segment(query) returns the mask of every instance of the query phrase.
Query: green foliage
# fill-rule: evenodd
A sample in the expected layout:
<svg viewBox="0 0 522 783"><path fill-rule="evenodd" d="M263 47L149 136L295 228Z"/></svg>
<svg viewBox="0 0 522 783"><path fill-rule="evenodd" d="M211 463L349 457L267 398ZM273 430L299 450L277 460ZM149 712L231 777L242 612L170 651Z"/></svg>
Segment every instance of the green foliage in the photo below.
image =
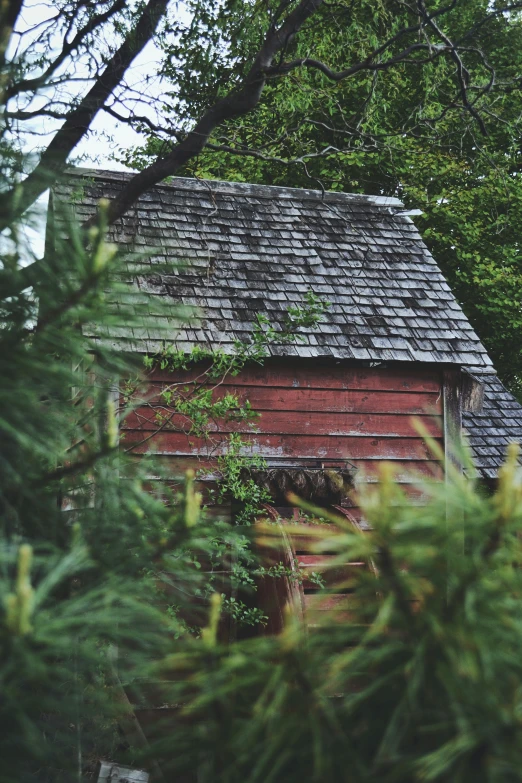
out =
<svg viewBox="0 0 522 783"><path fill-rule="evenodd" d="M471 113L455 93L456 60L441 57L418 67L412 54L407 64L374 72L362 69L334 86L316 69L296 69L284 79L270 81L255 112L225 123L211 138L213 146L185 167L189 175L245 182L400 196L408 208L420 208L424 214L415 221L505 382L516 392L522 375L521 316L522 264L519 243L521 228L520 132L522 25L520 13L500 13L500 6L472 0L442 7L437 3L422 5L438 13L439 30L457 41L462 34L473 53L466 62L470 84L474 84ZM174 46L165 39L164 46L173 65L165 73L180 89L170 108L176 117L195 118L215 93L238 82L245 57L258 46L268 7L231 2L225 3L193 3L194 26L185 28ZM325 4L308 27L292 42L286 59L314 57L337 71L366 58L371 49L414 22L409 5L360 1L349 4ZM163 145L151 131L146 146L126 156L128 162L140 169ZM391 56L409 43L418 43L416 35L402 36L385 50ZM491 75L484 63L495 70L495 84L480 93L479 86L487 85ZM482 25L486 12L495 8L498 14ZM203 36L201 48L193 45L196 36Z"/></svg>
<svg viewBox="0 0 522 783"><path fill-rule="evenodd" d="M103 220L85 236L66 214L59 231L48 225L49 251L44 259L33 258L39 287L27 289L23 273L24 259L17 225L3 240L0 273L0 590L0 719L2 760L0 780L45 783L87 779L100 757L132 758L134 740L119 735L129 709L126 692L140 693L140 681L148 676L151 660L172 650L176 639L187 633L198 633L206 618L209 590L200 563L213 557L215 539L224 540L220 568L229 571L234 532L226 522L209 520L200 511L201 499L193 488L193 476L172 489L162 468L150 456L137 461L118 447L118 420L127 415L126 406L116 409L117 378L136 376L140 360L112 347L105 338L112 330L146 326L150 309L146 296L127 297L127 269L116 248L105 241ZM146 485L155 475L154 492ZM111 653L118 647L117 665ZM69 239L61 238L64 225Z"/></svg>
<svg viewBox="0 0 522 783"><path fill-rule="evenodd" d="M152 657L169 651L169 634L165 616L150 603L151 588L145 579L133 587L121 577L92 583L90 576L96 567L83 544L78 540L68 552L51 554L38 547L31 567L32 548L26 543L17 548L3 540L0 549L0 686L2 693L0 708L1 743L3 759L0 775L2 781L66 781L83 779L82 771L93 771L99 754L114 753L118 747L118 722L124 715L111 654L116 645L125 656L119 671L122 676L146 677Z"/></svg>
<svg viewBox="0 0 522 783"><path fill-rule="evenodd" d="M286 329L290 334L294 333L295 329L302 327L313 328L319 323L325 311L329 307L330 303L323 300L311 291L308 291L305 295L305 306L289 306L287 316Z"/></svg>
<svg viewBox="0 0 522 783"><path fill-rule="evenodd" d="M236 523L240 525L250 525L263 511L263 505L270 501L270 496L267 490L257 485L253 478L245 478L245 469L263 468L266 464L263 458L255 454L245 454L245 447L249 445L236 432L229 437L227 451L216 460L221 476L217 500L222 503L230 496L240 505L240 509L236 516Z"/></svg>
<svg viewBox="0 0 522 783"><path fill-rule="evenodd" d="M177 722L171 717L168 741L154 750L173 776L191 770L199 758L202 781L325 781L330 780L402 782L451 781L457 783L517 781L522 779L521 657L522 639L522 572L521 567L522 481L513 450L495 495L486 498L473 481L455 474L449 492L439 485L423 487L432 496L426 507L411 506L393 480L393 470L383 467L379 486L362 497L363 508L374 529L365 535L338 518L339 532L318 543L318 551L338 552L335 564L357 561L373 562L373 569L358 569L347 584L348 615L326 614L320 626L306 631L289 615L286 629L279 637L251 639L225 648L216 643L202 647L187 639L186 648L164 662L164 674L176 681L169 698L184 705ZM276 537L275 527L267 526L262 535ZM194 725L205 726L194 739Z"/></svg>
<svg viewBox="0 0 522 783"><path fill-rule="evenodd" d="M268 618L260 608L256 607L249 607L242 601L233 596L222 595L222 606L234 620L237 623L241 625L260 626L264 626Z"/></svg>

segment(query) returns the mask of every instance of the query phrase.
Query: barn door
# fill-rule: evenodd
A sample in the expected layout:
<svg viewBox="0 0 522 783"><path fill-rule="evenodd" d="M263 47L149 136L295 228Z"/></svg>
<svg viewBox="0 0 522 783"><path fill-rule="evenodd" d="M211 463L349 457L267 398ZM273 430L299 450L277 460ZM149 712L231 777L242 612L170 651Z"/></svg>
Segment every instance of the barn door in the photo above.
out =
<svg viewBox="0 0 522 783"><path fill-rule="evenodd" d="M289 570L289 576L275 578L265 577L258 582L258 604L268 617L264 632L270 634L281 632L284 626L286 613L290 610L310 631L323 624L325 620L349 621L355 598L353 588L358 569L374 570L373 563L357 562L339 563L337 554L316 552L318 526L301 524L297 533L294 525L288 527L272 508L270 514L274 524L278 526L281 544L277 550L265 550L261 553L264 564L271 565L281 562ZM343 515L360 531L360 524L343 508L335 507L335 513ZM326 532L333 532L337 529L332 525L324 525Z"/></svg>

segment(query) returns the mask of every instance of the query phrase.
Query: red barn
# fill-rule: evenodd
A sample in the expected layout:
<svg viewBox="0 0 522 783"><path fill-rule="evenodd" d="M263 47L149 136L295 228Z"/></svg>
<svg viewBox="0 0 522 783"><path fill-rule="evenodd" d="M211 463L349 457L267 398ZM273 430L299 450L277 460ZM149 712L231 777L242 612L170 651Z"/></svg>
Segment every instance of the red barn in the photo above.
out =
<svg viewBox="0 0 522 783"><path fill-rule="evenodd" d="M126 443L168 458L174 471L211 462L224 446L230 431L242 431L251 452L263 456L268 470L280 471L291 484L297 474L355 471L355 482L371 480L379 463L391 460L398 465L398 480L409 486L415 473L442 478L444 473L413 424L415 417L448 453L465 420L478 469L485 479L494 479L509 440L522 438L522 408L497 380L492 363L400 201L396 199L180 178L147 192L111 229L110 238L130 251L149 251L150 275L136 279L129 275L129 290L141 289L149 294L152 313L158 301L198 308L198 319L181 326L160 316L157 331L131 332L124 323L105 337L132 351L151 355L169 347L188 352L195 345L232 352L236 341L249 341L257 314L265 314L275 329L282 329L289 307L302 306L308 291L330 303L318 326L299 329L300 340L293 344L272 344L264 364L248 364L237 377L224 377L219 393L232 391L249 400L260 416L254 423L216 424L210 449L207 441L191 437L172 418L171 426L159 428L150 407L137 412L126 424ZM75 170L68 183L57 187L53 198L66 201L81 185L82 197L76 208L81 220L93 215L99 198L115 196L128 175L116 172ZM188 380L188 374L154 370L149 381L159 389ZM349 495L332 499L356 520L365 523ZM159 260L183 264L168 274L155 272ZM280 497L273 502L285 514Z"/></svg>

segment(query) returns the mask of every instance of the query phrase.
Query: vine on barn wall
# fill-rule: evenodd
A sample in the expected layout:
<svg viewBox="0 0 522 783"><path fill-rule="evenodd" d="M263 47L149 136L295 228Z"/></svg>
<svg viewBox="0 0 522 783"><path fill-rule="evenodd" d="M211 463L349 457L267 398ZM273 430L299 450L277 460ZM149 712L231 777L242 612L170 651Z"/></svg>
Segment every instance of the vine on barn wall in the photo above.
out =
<svg viewBox="0 0 522 783"><path fill-rule="evenodd" d="M139 408L151 411L156 429L138 444L134 444L126 450L131 452L160 431L180 431L189 436L203 439L207 445L207 453L211 458L219 446L223 450L223 440L215 435L224 423L250 421L254 432L257 416L249 401L233 393L215 396L227 377L236 377L248 362L262 364L270 354L270 345L286 345L303 341L299 328L314 328L319 322L330 304L309 291L305 295L303 304L289 307L281 329L275 329L265 315L257 314L249 342L235 341L230 354L219 348L214 350L196 345L188 353L169 346L156 354L144 356L145 369L150 370L155 367L168 372L177 372L202 367L201 373L192 381L170 383L153 397L141 378L126 382L122 388L123 408L120 412L121 420ZM266 469L266 462L258 455L245 453L248 445L237 432L228 436L224 451L216 459L218 479L216 488L207 492L209 504L220 506L232 500L235 507L233 537L212 540L208 577L198 596L206 601L218 587L223 571L223 562L229 566L229 594L222 593L222 611L240 626L264 626L268 618L260 608L248 606L241 598L242 593L255 592L257 580L263 577L276 578L286 577L294 581L302 582L304 574L295 562L293 569L279 562L268 567L261 565L252 549L252 536L247 530L257 518L266 513L265 505L272 500L269 491L258 484L249 472ZM308 580L321 587L324 582L318 573L307 574ZM198 471L198 479L215 478L215 472ZM177 606L171 603L167 612L177 618ZM198 634L200 629L186 624L185 631ZM203 505L202 514L207 513L209 506ZM202 567L194 557L194 568Z"/></svg>

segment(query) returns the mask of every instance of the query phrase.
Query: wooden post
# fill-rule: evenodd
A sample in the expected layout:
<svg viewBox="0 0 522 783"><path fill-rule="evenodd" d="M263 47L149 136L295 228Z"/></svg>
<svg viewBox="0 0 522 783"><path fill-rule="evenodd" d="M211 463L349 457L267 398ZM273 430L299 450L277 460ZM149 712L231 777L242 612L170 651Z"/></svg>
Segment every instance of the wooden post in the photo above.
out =
<svg viewBox="0 0 522 783"><path fill-rule="evenodd" d="M460 455L462 444L462 371L458 368L448 368L443 371L443 402L444 436L445 480L447 492L451 491L450 466L460 472L464 471ZM463 518L463 513L450 504L447 498L446 503L446 512L447 524L459 524L462 533L459 537L459 545L448 550L448 567L451 571L452 556L460 556L464 552L465 544L464 528L462 524Z"/></svg>
<svg viewBox="0 0 522 783"><path fill-rule="evenodd" d="M446 467L445 475L448 482L448 473L447 466L452 465L458 469L463 469L460 457L462 429L462 391L461 372L460 368L448 368L443 371L443 407L444 429L444 452Z"/></svg>

